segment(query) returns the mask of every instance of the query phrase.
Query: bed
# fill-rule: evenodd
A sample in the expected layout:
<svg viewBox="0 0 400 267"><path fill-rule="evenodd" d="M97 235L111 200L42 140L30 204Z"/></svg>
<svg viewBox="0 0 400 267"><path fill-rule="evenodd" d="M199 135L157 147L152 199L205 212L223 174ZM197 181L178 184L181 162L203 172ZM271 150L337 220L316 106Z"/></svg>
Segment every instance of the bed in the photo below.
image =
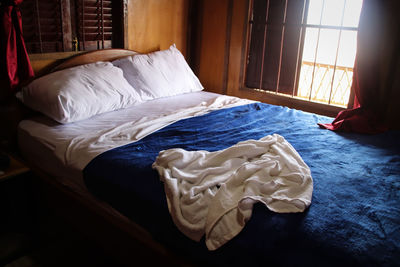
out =
<svg viewBox="0 0 400 267"><path fill-rule="evenodd" d="M325 265L394 266L399 264L400 254L400 132L392 131L377 135L362 135L350 133L338 133L318 128L317 123L329 123L332 118L291 109L203 91L195 84L190 85L198 89L154 97L141 93L141 103L124 100L124 105L110 110L98 110L85 119L75 114L69 116L37 115L21 122L18 131L19 147L22 154L41 178L42 183L52 185L49 194L54 200L60 212L82 217L78 223L94 229L96 238L105 240L118 253L131 255L123 262L134 265L138 258L147 261L167 261L174 265L219 265L282 266ZM181 149L187 152L194 151L219 152L248 140L261 140L266 137L283 138L308 167L312 177L312 201L300 212L278 212L261 201L252 202L250 215L239 232L217 248L209 249L202 231L199 241L194 241L183 232L171 215L171 200L154 164L160 152ZM139 55L125 50L106 50L77 56L61 64L51 73L99 61L112 61L129 56L132 62ZM86 211L74 210L78 206L96 215L85 223ZM139 67L150 62L149 57L138 61ZM75 201L60 200L60 194L67 195ZM137 73L125 79L142 79ZM221 183L216 186L216 191L225 186ZM74 208L66 207L75 202ZM173 72L180 72L176 66Z"/></svg>

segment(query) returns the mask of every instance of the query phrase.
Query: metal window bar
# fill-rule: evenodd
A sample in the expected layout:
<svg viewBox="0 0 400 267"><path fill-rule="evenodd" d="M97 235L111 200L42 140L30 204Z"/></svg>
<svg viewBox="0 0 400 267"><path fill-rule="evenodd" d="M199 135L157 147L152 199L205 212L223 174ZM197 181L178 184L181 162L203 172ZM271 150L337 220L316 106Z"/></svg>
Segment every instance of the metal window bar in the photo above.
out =
<svg viewBox="0 0 400 267"><path fill-rule="evenodd" d="M331 104L331 101L333 88L335 77L336 70L338 57L339 50L341 39L342 31L342 27L339 31L338 43L337 45L335 61L334 65L332 78L331 83L331 88L330 90L328 104ZM341 19L341 27L343 26L344 20L345 9L347 0L344 0Z"/></svg>
<svg viewBox="0 0 400 267"><path fill-rule="evenodd" d="M84 17L85 9L85 0L81 0L82 6L82 19L81 17L82 23L81 27L82 31L82 46L84 51L86 50L85 47L85 15Z"/></svg>
<svg viewBox="0 0 400 267"><path fill-rule="evenodd" d="M37 18L38 37L39 39L39 47L40 53L43 53L43 48L42 37L40 21L40 17L39 6L38 0L35 0L35 6Z"/></svg>
<svg viewBox="0 0 400 267"><path fill-rule="evenodd" d="M266 16L265 20L265 24L263 40L263 46L262 57L262 61L260 75L260 79L259 88L262 89L263 76L264 62L266 46L266 38L268 26L268 20L270 4L270 0L267 0Z"/></svg>
<svg viewBox="0 0 400 267"><path fill-rule="evenodd" d="M104 23L105 19L104 10L104 0L98 0L97 2L96 0L97 11L96 9L97 15L97 38L96 36L97 48L100 49L104 49L105 47L105 28Z"/></svg>
<svg viewBox="0 0 400 267"><path fill-rule="evenodd" d="M299 63L301 63L300 54L303 49L305 32L304 21L306 19L308 12L309 0L305 0L303 3L303 10L301 20L301 24L299 36L299 41L296 58L297 58L296 63L295 73L294 82L292 89L292 97L294 97L295 92L297 89L298 85L299 73L300 75Z"/></svg>
<svg viewBox="0 0 400 267"><path fill-rule="evenodd" d="M334 29L341 30L339 29L346 30L356 30L359 28L357 27L342 26L324 25L308 24L304 22L300 24L297 25L300 26L309 28L313 28L330 29ZM280 24L273 24L276 25L281 25L287 26L288 24L287 22L283 22ZM309 2L309 0L307 0L303 2ZM303 13L305 13L304 11ZM251 20L250 22L252 22Z"/></svg>
<svg viewBox="0 0 400 267"><path fill-rule="evenodd" d="M324 25L307 24L305 23L301 26L304 26L308 28L316 28L327 29L348 30L356 30L359 28L355 27L341 26Z"/></svg>
<svg viewBox="0 0 400 267"><path fill-rule="evenodd" d="M310 91L309 101L311 101L313 84L314 82L315 72L316 60L318 52L319 46L320 34L321 28L318 28L317 42L314 57L314 64L313 68L312 79L310 88L309 92ZM325 0L323 0L323 4L321 10L320 17L320 21L319 23L321 26L322 22L322 16L325 6Z"/></svg>
<svg viewBox="0 0 400 267"><path fill-rule="evenodd" d="M97 31L95 40L97 45L97 49L100 49L100 45L101 31L101 25L102 13L101 4L100 0L97 0L96 3L96 13L97 23Z"/></svg>
<svg viewBox="0 0 400 267"><path fill-rule="evenodd" d="M61 25L64 25L64 16L62 15L63 13L63 3L62 5L61 0L58 1L58 2L60 10L61 18ZM62 51L66 51L66 47L65 47L66 45L64 41L64 40L60 43L62 43ZM63 29L61 31L61 35L63 36L64 34ZM63 28L64 27L60 27L62 28ZM63 37L62 38L63 40Z"/></svg>
<svg viewBox="0 0 400 267"><path fill-rule="evenodd" d="M307 24L306 21L309 3L310 0L304 0L304 4L303 9L300 27L299 44L297 54L296 68L293 87L292 90L292 97L294 97L296 89L298 85L300 73L299 68L302 61L301 56L302 47L304 40L306 28L317 28L318 30L317 41L313 65L312 81L309 90L309 95L308 100L311 101L313 90L315 73L317 65L316 60L318 55L320 35L321 29L335 29L339 30L339 38L336 52L334 70L330 88L328 104L331 104L332 100L332 95L337 64L341 35L343 30L349 30L358 31L358 27L353 27L343 26L345 8L347 0L344 1L341 19L341 26L322 25L323 13L326 7L326 1L324 0L321 10L319 24ZM278 93L280 80L283 48L285 33L285 28L287 25L287 16L288 0L285 0L285 4L284 15L282 23L282 31L280 49L279 66L277 76L277 82L275 90L275 93ZM268 20L270 8L270 0L267 1L265 24L263 39L262 61L261 66L259 88L262 89L264 65L264 59L266 55L266 42L268 27L269 26Z"/></svg>
<svg viewBox="0 0 400 267"><path fill-rule="evenodd" d="M288 0L285 1L285 6L284 11L282 28L281 33L280 53L279 60L279 61L277 77L276 89L275 92L278 93L279 87L280 78L282 61L283 47L284 38L285 34L285 29L287 10Z"/></svg>
<svg viewBox="0 0 400 267"><path fill-rule="evenodd" d="M101 25L102 33L101 31L102 43L102 49L104 49L104 12L103 8L104 8L103 4L103 0L101 0Z"/></svg>

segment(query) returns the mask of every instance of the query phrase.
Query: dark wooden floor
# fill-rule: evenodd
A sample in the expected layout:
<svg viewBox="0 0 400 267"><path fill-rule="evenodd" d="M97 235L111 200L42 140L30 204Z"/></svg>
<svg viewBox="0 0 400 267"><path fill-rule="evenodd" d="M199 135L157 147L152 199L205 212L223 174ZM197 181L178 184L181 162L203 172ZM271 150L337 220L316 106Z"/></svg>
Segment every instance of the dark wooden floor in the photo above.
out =
<svg viewBox="0 0 400 267"><path fill-rule="evenodd" d="M0 266L15 267L24 267L33 266L37 267L52 266L92 266L96 267L109 266L121 266L105 253L97 244L64 220L51 213L45 208L37 205L33 196L30 184L27 182L27 178L22 177L21 179L14 179L0 184ZM80 218L72 218L78 222Z"/></svg>
<svg viewBox="0 0 400 267"><path fill-rule="evenodd" d="M106 266L119 266L116 262L111 259L104 251L82 233L78 232L71 226L54 216L49 215L42 218L32 233L3 231L0 235L0 266L4 265L8 267L47 266Z"/></svg>

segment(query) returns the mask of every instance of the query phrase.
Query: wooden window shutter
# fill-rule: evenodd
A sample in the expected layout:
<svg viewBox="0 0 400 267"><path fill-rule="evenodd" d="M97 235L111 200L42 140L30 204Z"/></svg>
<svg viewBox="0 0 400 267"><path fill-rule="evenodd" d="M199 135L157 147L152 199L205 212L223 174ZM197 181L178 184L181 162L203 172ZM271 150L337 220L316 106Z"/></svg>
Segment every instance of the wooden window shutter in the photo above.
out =
<svg viewBox="0 0 400 267"><path fill-rule="evenodd" d="M35 53L58 52L65 51L64 43L63 26L62 5L61 0L48 0L44 1L34 0L24 0L20 6L21 13L22 17L23 33L28 53Z"/></svg>
<svg viewBox="0 0 400 267"><path fill-rule="evenodd" d="M79 50L94 50L114 47L112 46L113 28L112 17L113 13L112 2L111 0L77 0L76 8L77 10L77 32L79 43Z"/></svg>
<svg viewBox="0 0 400 267"><path fill-rule="evenodd" d="M267 5L267 1L258 1L253 1L252 13L252 17L250 21L251 27L251 34L250 47L248 57L246 76L246 86L250 88L261 88L261 70L263 62L264 35L266 25Z"/></svg>
<svg viewBox="0 0 400 267"><path fill-rule="evenodd" d="M296 87L296 77L298 69L297 67L300 53L302 23L306 1L292 0L254 0L252 11L250 45L247 66L246 78L245 82L247 87L252 88L257 88L287 94L293 94Z"/></svg>

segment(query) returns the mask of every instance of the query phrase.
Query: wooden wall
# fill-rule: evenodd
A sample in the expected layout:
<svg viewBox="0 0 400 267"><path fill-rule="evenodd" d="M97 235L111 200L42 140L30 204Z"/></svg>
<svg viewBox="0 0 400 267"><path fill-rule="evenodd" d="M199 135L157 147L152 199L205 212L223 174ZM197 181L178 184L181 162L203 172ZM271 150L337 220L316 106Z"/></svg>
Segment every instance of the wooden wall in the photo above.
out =
<svg viewBox="0 0 400 267"><path fill-rule="evenodd" d="M226 80L228 61L227 63L228 55L227 44L229 32L229 24L230 12L229 7L233 6L231 0L197 0L193 12L196 13L195 32L195 37L192 41L192 67L202 83L206 90L219 93L226 93Z"/></svg>
<svg viewBox="0 0 400 267"><path fill-rule="evenodd" d="M184 56L187 56L190 29L189 10L192 0L124 0L126 12L125 21L126 26L124 32L125 48L143 53L159 50L166 49L171 45L175 43L178 49L182 52ZM40 74L43 70L45 71L58 61L64 58L69 57L76 52L66 52L62 53L34 54L30 55L32 66L36 74Z"/></svg>
<svg viewBox="0 0 400 267"><path fill-rule="evenodd" d="M194 58L192 62L192 66L206 90L255 100L277 105L282 105L328 116L335 117L342 108L305 101L272 93L261 92L245 88L244 83L245 67L248 43L247 42L249 12L250 0L197 0L196 13L198 11L195 40L192 42ZM394 75L394 78L390 82L393 89L385 92L391 94L390 103L387 103L387 112L385 116L387 123L394 128L400 129L400 122L398 114L400 104L399 91L399 82L398 75ZM386 47L384 56L393 60L399 58L397 50L390 49ZM399 17L395 16L392 24L398 26ZM393 46L398 44L394 41L400 38L393 36ZM392 30L391 34L400 32L397 30ZM397 2L392 3L398 6Z"/></svg>
<svg viewBox="0 0 400 267"><path fill-rule="evenodd" d="M178 49L185 55L187 51L188 35L188 11L190 0L128 0L127 33L127 48L133 50L143 53L158 50L167 49L171 44L175 43Z"/></svg>
<svg viewBox="0 0 400 267"><path fill-rule="evenodd" d="M125 18L121 20L128 26L123 30L125 48L138 51L143 53L163 49L167 49L171 44L175 43L178 49L182 51L183 55L187 57L189 45L191 22L189 18L189 12L190 6L197 0L121 0L121 4L124 6L125 14ZM0 122L7 131L0 131L0 148L8 150L12 150L15 146L16 128L18 121L24 117L26 112L20 104L15 99L11 99L11 101L0 105ZM56 64L62 60L76 54L76 52L33 54L29 55L36 77L50 69Z"/></svg>
<svg viewBox="0 0 400 267"><path fill-rule="evenodd" d="M265 93L247 89L244 86L245 65L247 50L247 24L250 0L123 0L126 8L125 48L131 49L143 53L167 48L174 42L187 59L207 91L237 96L290 107L331 116L335 116L341 109L272 94ZM32 63L35 71L42 69L63 57L71 55L67 53L57 53L53 55L31 55ZM400 105L395 103L390 106L396 107Z"/></svg>
<svg viewBox="0 0 400 267"><path fill-rule="evenodd" d="M198 53L195 57L192 66L206 90L219 93L257 100L276 105L284 105L290 107L331 116L335 116L343 108L332 107L324 105L308 102L273 94L269 94L244 88L245 65L247 50L247 38L248 30L247 25L249 10L250 0L221 0L217 1L209 0L198 0L197 9L198 15L196 28L197 32L194 44L194 50Z"/></svg>

